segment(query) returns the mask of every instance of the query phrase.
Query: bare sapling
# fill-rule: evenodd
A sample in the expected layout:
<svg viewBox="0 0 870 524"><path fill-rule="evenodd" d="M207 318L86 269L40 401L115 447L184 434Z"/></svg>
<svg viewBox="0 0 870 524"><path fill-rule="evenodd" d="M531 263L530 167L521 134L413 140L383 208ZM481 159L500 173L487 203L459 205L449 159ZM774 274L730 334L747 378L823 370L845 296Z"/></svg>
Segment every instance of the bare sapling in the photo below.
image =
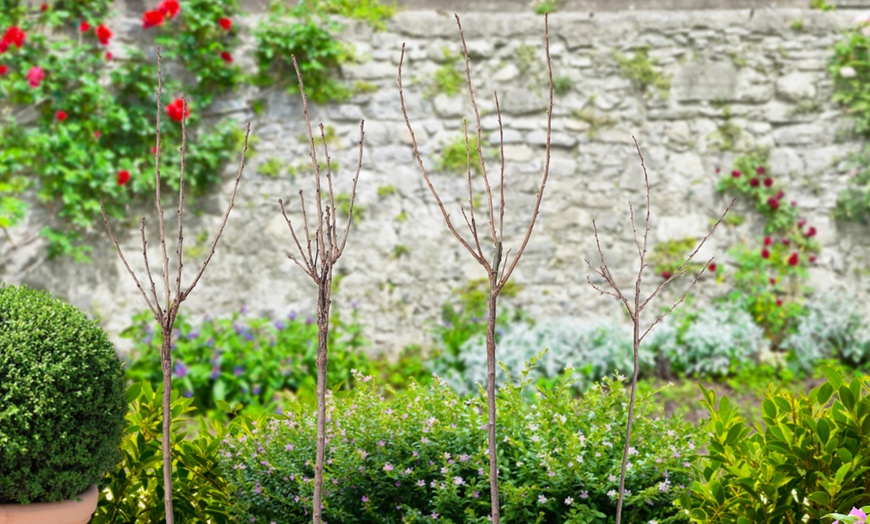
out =
<svg viewBox="0 0 870 524"><path fill-rule="evenodd" d="M321 188L321 165L318 161L314 135L312 131L302 76L295 57L290 55L296 71L302 102L310 153L310 158L314 171L316 210L315 245L313 251L308 218L304 202L303 191L299 190L300 206L302 217L304 247L291 222L282 199L278 201L298 251L298 256L288 252L288 257L310 277L318 288L317 310L318 344L316 360L317 380L316 394L317 428L316 456L314 472L313 519L314 524L322 524L322 510L323 476L325 453L325 434L329 320L331 300L330 296L333 278L333 268L343 253L351 227L358 180L362 165L364 134L364 119L360 123L359 156L350 196L346 225L340 239L337 227L335 199L328 147L323 124L319 126L322 143L328 193L328 204L323 206Z"/></svg>
<svg viewBox="0 0 870 524"><path fill-rule="evenodd" d="M689 266L691 262L705 243L711 236L733 206L737 199L732 200L720 217L679 268L652 291L645 299L641 300L643 277L644 271L647 267L646 260L650 227L650 189L649 178L642 154L636 139L632 136L639 158L644 177L646 196L646 208L645 225L642 242L638 236L633 206L629 200L630 217L634 239L639 259L639 266L635 282L634 297L625 296L616 282L606 262L600 242L596 224L593 219L593 229L601 265L597 269L586 259L587 266L604 281L610 289L603 288L591 280L591 276L587 276L587 282L602 295L608 295L622 302L633 324L633 372L623 454L622 459L616 519L616 524L620 524L624 499L625 481L639 367L638 362L640 344L653 328L683 302L685 298L714 259L710 258L697 273L691 283L677 301L659 316L641 333L641 313L658 294L663 289L675 280L690 271Z"/></svg>
<svg viewBox="0 0 870 524"><path fill-rule="evenodd" d="M162 442L165 518L167 524L174 524L172 497L172 465L170 431L171 427L172 357L171 352L173 327L181 304L190 294L199 281L212 258L231 211L243 170L250 131L250 122L246 128L243 148L229 203L224 214L219 228L214 236L207 254L190 284L183 290L181 284L183 268L183 224L185 169L187 101L183 96L181 156L177 218L176 268L173 298L167 247L167 237L164 225L164 214L161 201L160 158L161 145L160 130L162 80L160 50L157 48L158 74L155 161L155 181L156 203L162 263L163 287L163 308L161 304L161 298L158 294L148 259L145 227L146 219L142 216L140 228L143 260L150 288L147 292L126 260L108 220L102 201L100 203L103 220L120 258L160 327L162 337L161 352L161 365L163 377L163 438Z"/></svg>
<svg viewBox="0 0 870 524"><path fill-rule="evenodd" d="M402 69L405 47L403 42L398 71L398 85L401 108L411 139L415 156L424 180L428 186L440 210L449 230L486 272L489 283L488 306L488 321L486 339L487 365L488 443L490 490L492 510L492 523L500 523L500 515L498 485L496 413L496 355L495 332L497 313L497 298L513 272L527 245L538 215L550 168L552 119L554 92L552 70L549 51L549 33L548 18L545 14L545 50L549 81L549 102L547 112L546 152L543 172L533 211L523 239L512 260L510 256L510 249L504 250L503 240L505 201L505 162L503 129L497 92L493 92L499 127L500 158L499 203L497 216L494 206L492 190L481 147L484 142L479 110L475 100L470 71L468 52L459 16L455 15L457 25L463 49L467 89L474 114L477 133L477 144L476 151L480 174L483 184L488 230L479 235L474 203L474 191L471 172L471 155L468 135L467 122L463 120L463 130L466 144L468 200L467 208L460 203L461 213L470 233L471 241L457 231L447 211L426 170L405 105L402 78ZM487 234L492 243L485 250L483 244L487 244Z"/></svg>

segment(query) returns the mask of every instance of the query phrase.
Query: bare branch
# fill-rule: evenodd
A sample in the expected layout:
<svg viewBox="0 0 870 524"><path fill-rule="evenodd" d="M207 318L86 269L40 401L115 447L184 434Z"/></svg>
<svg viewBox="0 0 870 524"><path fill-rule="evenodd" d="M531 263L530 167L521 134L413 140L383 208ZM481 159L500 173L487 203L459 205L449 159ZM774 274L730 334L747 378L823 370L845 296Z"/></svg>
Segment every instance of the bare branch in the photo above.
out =
<svg viewBox="0 0 870 524"><path fill-rule="evenodd" d="M639 340L642 341L651 330L656 325L673 311L677 306L681 304L689 293L697 283L701 275L705 272L709 265L713 261L712 257L697 274L690 285L676 302L665 312L655 319L655 320L645 331Z"/></svg>
<svg viewBox="0 0 870 524"><path fill-rule="evenodd" d="M145 264L146 271L150 284L152 294L157 312L158 313L157 318L158 322L162 322L163 311L160 306L155 284L147 257L147 244L145 231L146 220L144 216L141 219L141 224L140 228L142 240L143 259Z"/></svg>
<svg viewBox="0 0 870 524"><path fill-rule="evenodd" d="M476 222L474 214L473 191L473 187L471 175L470 150L467 128L467 120L463 117L463 134L465 143L467 171L467 181L469 201L470 223L468 217L465 218L479 254L481 258L484 258L476 227ZM463 216L466 215L463 208Z"/></svg>
<svg viewBox="0 0 870 524"><path fill-rule="evenodd" d="M405 45L403 42L400 58L397 81L399 90L401 108L405 121L407 127L411 136L412 143L415 156L423 177L439 207L449 229L457 239L469 252L477 262L486 268L490 267L485 258L477 254L469 243L458 233L453 225L447 212L424 167L417 143L416 138L407 113L404 100L402 78L402 68L404 57Z"/></svg>
<svg viewBox="0 0 870 524"><path fill-rule="evenodd" d="M499 284L499 290L504 286L515 268L527 245L529 240L537 217L539 213L540 206L548 177L551 157L551 142L552 118L554 99L554 91L552 67L549 48L549 36L548 13L544 15L545 24L545 48L549 85L549 97L547 126L546 153L544 171L533 212L526 234L521 245L510 264L503 278Z"/></svg>
<svg viewBox="0 0 870 524"><path fill-rule="evenodd" d="M330 206L333 210L331 218L331 221L327 220L327 235L329 256L334 258L337 243L334 237L336 229L336 221L335 202L331 171L331 159L328 152L328 147L326 141L324 124L320 123L319 126L322 138L325 161L327 169L326 178L327 178ZM329 212L327 216L329 219Z"/></svg>
<svg viewBox="0 0 870 524"><path fill-rule="evenodd" d="M314 269L311 264L311 261L305 257L305 253L296 235L290 219L289 218L286 212L283 200L279 199L278 201L282 211L282 213L289 228L293 239L299 251L300 255L305 262L304 266L299 263L292 255L287 255L295 262L310 276L314 279Z"/></svg>
<svg viewBox="0 0 870 524"><path fill-rule="evenodd" d="M159 314L149 299L144 289L133 271L127 262L111 227L109 224L102 200L100 200L100 204L101 212L104 222L118 254L128 272L131 276L136 284L146 303L158 321L163 317Z"/></svg>
<svg viewBox="0 0 870 524"><path fill-rule="evenodd" d="M303 191L299 189L299 195L303 218L303 225L306 235L308 255L308 259L312 269L312 272L316 273L316 265L317 257L312 254L311 245L311 238L304 201Z"/></svg>
<svg viewBox="0 0 870 524"><path fill-rule="evenodd" d="M307 97L304 90L303 80L295 55L291 55L291 59L293 63L297 76L298 84L302 98L304 119L306 124L306 129L309 141L310 157L315 173L315 191L317 210L317 218L318 222L317 233L318 243L316 247L320 253L320 257L325 263L326 259L326 247L320 235L323 229L323 213L321 199L321 189L320 184L321 176L320 167L317 159L314 138L312 131L307 102Z"/></svg>
<svg viewBox="0 0 870 524"><path fill-rule="evenodd" d="M475 114L477 129L478 142L477 147L478 159L481 170L481 175L484 183L488 206L490 231L494 244L498 243L499 239L496 235L494 223L494 215L492 195L491 190L486 171L485 163L482 152L482 129L479 111L474 96L470 73L470 61L466 43L458 14L454 14L457 24L463 49L463 54L465 62L465 70L468 90L472 107Z"/></svg>
<svg viewBox="0 0 870 524"><path fill-rule="evenodd" d="M349 232L351 228L353 211L355 201L357 184L362 165L364 136L364 120L361 120L360 125L359 155L357 169L353 181L348 214L348 220L342 240L341 245L336 255L336 259L341 256L344 249Z"/></svg>
<svg viewBox="0 0 870 524"><path fill-rule="evenodd" d="M215 253L216 246L223 231L231 210L234 206L234 200L244 167L244 163L248 147L248 142L251 126L248 122L245 133L243 149L240 156L239 167L229 202L220 226L211 244L209 253L192 282L186 290L176 299L179 303L184 300L188 296L200 279L206 267Z"/></svg>
<svg viewBox="0 0 870 524"><path fill-rule="evenodd" d="M496 91L493 91L499 128L500 163L500 193L499 234L498 239L503 242L504 236L504 222L505 200L504 194L505 180L505 167L504 138L503 127L498 97ZM505 254L505 260L509 259L508 255L510 250Z"/></svg>
<svg viewBox="0 0 870 524"><path fill-rule="evenodd" d="M161 202L160 179L160 154L161 150L160 133L161 104L162 88L162 68L160 48L157 48L158 77L157 102L156 129L155 133L156 137L155 156L155 184L156 200L161 248L163 259L163 273L165 305L165 310L168 311L170 307L169 262L167 251L165 230L164 223L164 215Z"/></svg>
<svg viewBox="0 0 870 524"><path fill-rule="evenodd" d="M183 217L184 195L185 167L186 142L187 136L186 124L187 120L186 113L188 107L186 95L182 95L182 144L180 150L180 170L179 193L179 203L177 213L178 235L178 240L176 253L177 257L177 267L176 288L175 293L177 301L181 294L181 281L183 266Z"/></svg>

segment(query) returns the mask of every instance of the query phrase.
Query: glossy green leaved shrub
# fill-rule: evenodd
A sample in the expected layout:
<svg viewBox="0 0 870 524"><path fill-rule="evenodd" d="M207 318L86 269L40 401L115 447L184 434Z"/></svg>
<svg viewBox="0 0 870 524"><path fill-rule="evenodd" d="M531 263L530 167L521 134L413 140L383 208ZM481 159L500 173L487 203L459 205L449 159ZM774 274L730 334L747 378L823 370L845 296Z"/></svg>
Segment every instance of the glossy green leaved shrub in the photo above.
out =
<svg viewBox="0 0 870 524"><path fill-rule="evenodd" d="M385 401L371 377L358 376L358 387L346 395L331 395L327 402L327 452L324 479L324 521L352 523L438 522L485 523L490 512L485 423L485 397L461 400L441 379L426 387L415 385ZM500 440L499 463L504 522L613 523L628 399L620 380L607 379L579 400L573 399L570 370L550 390L538 392L531 403L522 390L530 381L501 390L499 402ZM233 496L233 512L240 522L306 522L311 505L315 425L312 407L294 402L283 414L226 440L219 457ZM695 430L677 418L654 418L654 401L642 395L638 400L626 486L626 513L636 522L687 522L672 502L692 483L694 471L688 461L694 452Z"/></svg>
<svg viewBox="0 0 870 524"><path fill-rule="evenodd" d="M717 407L715 392L704 389L704 403L711 417L707 426L709 454L699 459L698 465L701 476L688 494L681 497L680 505L689 510L693 521L712 524L725 523L749 524L819 522L823 515L834 512L847 514L853 506L860 507L870 502L870 402L870 378L863 376L846 383L836 370L827 367L822 370L829 380L806 394L770 390L765 393L762 408L763 425L748 427L736 409L732 408L727 397L721 397Z"/></svg>
<svg viewBox="0 0 870 524"><path fill-rule="evenodd" d="M127 428L120 446L122 459L104 480L99 503L91 524L122 523L159 524L164 522L164 505L162 439L162 383L155 391L147 381L132 385L127 391L129 410L126 416ZM245 423L244 416L228 425L199 417L197 427L189 416L194 410L191 399L183 398L174 391L171 404L172 420L171 436L173 463L173 507L177 522L225 524L231 521L228 515L229 490L218 469L217 456L221 440L235 425Z"/></svg>
<svg viewBox="0 0 870 524"><path fill-rule="evenodd" d="M242 403L247 414L276 409L278 397L284 392L313 396L316 386L316 368L317 326L312 318L304 318L292 313L285 318L276 320L237 313L230 318L208 319L198 323L179 315L173 335L173 388L193 400L193 405L202 412L222 417L217 402ZM340 315L333 315L329 344L330 348L327 380L329 387L349 388L353 385L352 368L369 374L374 367L361 348L368 344L361 336L361 327L353 313L350 324L343 322ZM136 317L134 325L125 330L122 335L134 340L126 377L133 382L145 380L155 385L162 382L160 359L161 334L150 314L145 313Z"/></svg>
<svg viewBox="0 0 870 524"><path fill-rule="evenodd" d="M23 503L71 499L102 478L106 471L113 468L118 459L117 448L122 434L125 405L123 370L114 348L106 333L80 310L45 293L25 287L3 286L0 290L0 503Z"/></svg>

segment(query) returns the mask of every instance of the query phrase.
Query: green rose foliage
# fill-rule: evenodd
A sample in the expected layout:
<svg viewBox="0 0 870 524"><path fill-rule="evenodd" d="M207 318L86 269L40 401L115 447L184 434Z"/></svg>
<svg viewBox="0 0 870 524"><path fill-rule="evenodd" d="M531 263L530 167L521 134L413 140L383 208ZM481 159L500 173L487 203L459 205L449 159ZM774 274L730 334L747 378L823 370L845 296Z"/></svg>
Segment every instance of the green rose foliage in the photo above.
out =
<svg viewBox="0 0 870 524"><path fill-rule="evenodd" d="M762 408L763 424L750 428L725 396L721 398L717 409L715 393L704 389L704 403L711 415L706 430L709 434L708 455L700 458L698 465L701 476L680 500L680 505L689 510L693 521L708 524L727 523L748 524L818 522L827 513L848 513L852 507L860 507L870 502L870 401L870 379L865 376L846 383L837 371L824 367L828 381L804 394L770 390L765 393Z"/></svg>
<svg viewBox="0 0 870 524"><path fill-rule="evenodd" d="M44 11L18 0L0 0L0 32L15 26L27 35L20 49L13 44L0 59L7 72L0 77L0 108L6 108L0 129L0 221L12 225L22 220L21 192L31 188L53 217L41 233L49 240L49 256L65 254L86 261L90 246L81 244L81 233L100 226L100 200L111 218L125 218L128 204L154 190L154 176L156 56L128 46L113 59L97 36L96 27L109 21L111 1L54 2ZM203 113L215 98L234 89L241 82L241 70L221 57L221 53L231 51L236 44L236 32L220 29L217 19L235 15L237 0L181 0L181 13L158 27L138 30L154 40L140 47L148 50L161 46L165 71L183 70L181 77L165 74L160 131L164 145L161 150L162 178L168 187L177 188L179 177L181 123L168 117L164 107L185 93L191 109L185 178L188 185L197 194L221 179L221 173L240 143L240 132L227 120L203 122ZM91 24L89 31L80 31L80 22ZM38 81L32 76L37 67L43 77Z"/></svg>
<svg viewBox="0 0 870 524"><path fill-rule="evenodd" d="M437 513L438 522L485 523L490 512L485 397L462 400L439 379L426 388L413 383L407 391L389 391L391 399L385 401L372 377L357 376L358 386L348 394L332 394L327 401L327 441L324 480L324 520L346 524L369 523L430 522ZM503 520L507 523L554 522L575 524L614 522L628 400L621 381L609 378L578 400L573 397L569 371L549 391L539 391L531 404L522 390L529 380L502 390L499 402L499 462ZM242 522L306 522L310 517L315 439L315 420L312 405L297 402L286 407L284 415L260 422L256 427L226 440L220 454L221 465L234 497L232 514ZM626 513L635 522L687 522L673 502L693 480L693 470L687 461L693 454L694 429L677 418L653 417L653 400L641 395L636 408L626 485Z"/></svg>
<svg viewBox="0 0 870 524"><path fill-rule="evenodd" d="M106 471L113 468L118 459L117 449L122 434L125 405L123 370L113 345L104 331L81 311L42 292L24 287L0 286L0 503L23 503L71 499L102 478Z"/></svg>

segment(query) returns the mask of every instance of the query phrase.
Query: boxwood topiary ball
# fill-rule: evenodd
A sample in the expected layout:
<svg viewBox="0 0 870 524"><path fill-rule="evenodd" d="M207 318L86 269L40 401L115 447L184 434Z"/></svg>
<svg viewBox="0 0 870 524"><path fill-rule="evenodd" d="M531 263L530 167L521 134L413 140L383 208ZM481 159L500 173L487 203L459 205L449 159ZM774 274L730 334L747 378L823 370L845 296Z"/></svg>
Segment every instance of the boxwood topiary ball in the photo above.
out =
<svg viewBox="0 0 870 524"><path fill-rule="evenodd" d="M102 478L117 463L126 407L125 381L122 365L106 333L80 310L45 293L24 287L0 286L0 503L50 502L71 499Z"/></svg>

